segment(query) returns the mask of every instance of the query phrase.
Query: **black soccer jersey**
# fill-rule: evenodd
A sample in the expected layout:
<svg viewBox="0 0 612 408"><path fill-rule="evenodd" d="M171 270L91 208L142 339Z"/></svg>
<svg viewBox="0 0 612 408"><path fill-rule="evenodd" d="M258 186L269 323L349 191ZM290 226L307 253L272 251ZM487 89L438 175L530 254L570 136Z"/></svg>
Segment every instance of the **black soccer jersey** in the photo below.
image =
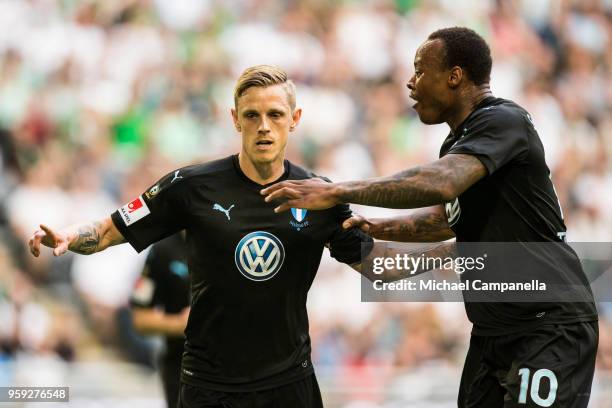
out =
<svg viewBox="0 0 612 408"><path fill-rule="evenodd" d="M130 305L135 308L159 308L169 314L177 314L190 305L190 294L189 273L187 265L187 254L185 241L180 233L160 241L152 247L148 255L141 275L137 281L130 298ZM184 339L181 335L173 337L166 337L166 349L163 359L165 364L171 363L182 358Z"/></svg>
<svg viewBox="0 0 612 408"><path fill-rule="evenodd" d="M304 378L312 373L306 304L307 293L317 272L324 246L328 244L332 257L347 264L358 263L361 258L361 242L372 240L357 230L342 230L341 222L351 215L348 205L340 205L324 211L308 211L300 208L277 214L273 210L276 204L265 202L260 190L265 188L243 175L236 155L217 161L176 170L163 178L140 197L113 213L112 218L118 229L136 250L141 251L150 244L182 229L187 231L188 263L192 281L192 300L182 370L182 382L221 391L250 391L272 388ZM310 178L314 175L285 160L285 172L279 180Z"/></svg>
<svg viewBox="0 0 612 408"><path fill-rule="evenodd" d="M467 154L476 156L487 169L488 175L469 188L456 199L445 205L448 224L456 234L457 242L545 242L558 243L558 247L563 253L556 257L549 254L536 253L532 247L525 246L524 258L520 259L521 265L529 267L504 270L505 265L498 265L497 273L529 274L528 278L556 284L564 288L580 286L585 294L583 303L562 302L546 303L465 303L468 316L474 324L474 334L502 334L526 329L543 323L597 320L597 316L588 282L577 258L568 261L567 253L574 254L564 241L566 231L561 210L545 160L544 148L528 113L514 102L494 97L486 97L474 110L446 139L441 148L440 157L450 154Z"/></svg>

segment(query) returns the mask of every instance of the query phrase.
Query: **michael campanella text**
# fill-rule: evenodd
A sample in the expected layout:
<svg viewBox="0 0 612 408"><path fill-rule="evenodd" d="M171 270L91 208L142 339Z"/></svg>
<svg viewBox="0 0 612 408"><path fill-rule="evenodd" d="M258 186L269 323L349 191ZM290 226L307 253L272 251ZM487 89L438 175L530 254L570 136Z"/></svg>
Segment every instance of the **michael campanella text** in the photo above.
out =
<svg viewBox="0 0 612 408"><path fill-rule="evenodd" d="M502 293L508 291L546 291L546 284L537 280L532 280L529 282L484 282L481 280L467 280L459 282L443 280L439 281L435 280L410 281L409 278L394 282L384 282L380 280L373 281L373 288L378 291L390 290L395 291L432 291L436 290L441 291L496 291Z"/></svg>

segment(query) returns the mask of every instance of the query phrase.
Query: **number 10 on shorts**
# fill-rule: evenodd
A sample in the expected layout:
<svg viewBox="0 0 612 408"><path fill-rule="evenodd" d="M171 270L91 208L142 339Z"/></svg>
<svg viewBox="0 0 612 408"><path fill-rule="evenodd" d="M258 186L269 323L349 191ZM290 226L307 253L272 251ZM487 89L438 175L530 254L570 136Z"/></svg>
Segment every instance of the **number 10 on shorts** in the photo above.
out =
<svg viewBox="0 0 612 408"><path fill-rule="evenodd" d="M550 369L540 369L535 371L531 379L530 397L533 402L539 406L544 407L550 407L555 402L558 383L556 376ZM527 404L527 394L529 383L530 369L526 368L523 368L518 371L519 376L521 377L520 392L518 400L519 404ZM545 399L541 397L539 392L541 383L543 378L548 378L550 385L548 394Z"/></svg>

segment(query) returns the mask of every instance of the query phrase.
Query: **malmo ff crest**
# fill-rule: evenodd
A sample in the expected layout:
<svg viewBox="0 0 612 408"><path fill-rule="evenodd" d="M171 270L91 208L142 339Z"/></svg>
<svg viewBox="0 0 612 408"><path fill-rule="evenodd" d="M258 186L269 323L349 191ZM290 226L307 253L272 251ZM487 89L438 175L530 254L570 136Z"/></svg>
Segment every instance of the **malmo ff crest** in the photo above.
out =
<svg viewBox="0 0 612 408"><path fill-rule="evenodd" d="M290 220L290 225L298 231L302 230L301 229L309 226L309 221L305 220L308 210L299 208L291 208L291 213L294 220Z"/></svg>

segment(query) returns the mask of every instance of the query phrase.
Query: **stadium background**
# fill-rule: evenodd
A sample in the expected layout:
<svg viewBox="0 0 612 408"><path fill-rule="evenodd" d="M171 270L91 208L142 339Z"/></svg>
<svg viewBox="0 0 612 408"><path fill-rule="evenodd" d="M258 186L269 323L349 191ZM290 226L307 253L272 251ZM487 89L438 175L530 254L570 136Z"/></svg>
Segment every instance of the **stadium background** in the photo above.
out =
<svg viewBox="0 0 612 408"><path fill-rule="evenodd" d="M566 217L570 241L612 241L612 1L356 0L352 1L184 0L3 0L0 9L0 385L69 385L73 407L162 407L161 392L153 364L158 342L140 339L130 331L126 299L144 259L126 245L88 257L71 255L54 259L47 250L38 260L27 255L24 243L40 221L56 227L105 216L134 197L169 170L196 161L204 161L236 152L241 141L231 126L230 111L234 81L246 66L268 62L285 68L298 84L298 105L304 109L303 120L289 142L288 157L337 181L384 175L435 159L447 126L423 126L413 112L405 85L411 74L414 51L433 29L464 24L480 32L491 43L494 61L492 88L496 95L514 100L530 111L546 147L547 159ZM309 305L315 364L328 407L453 407L470 328L462 304L360 303L359 275L325 257L310 295ZM601 303L601 343L591 407L612 407L612 344L611 307ZM362 208L364 215L391 214L388 210Z"/></svg>

